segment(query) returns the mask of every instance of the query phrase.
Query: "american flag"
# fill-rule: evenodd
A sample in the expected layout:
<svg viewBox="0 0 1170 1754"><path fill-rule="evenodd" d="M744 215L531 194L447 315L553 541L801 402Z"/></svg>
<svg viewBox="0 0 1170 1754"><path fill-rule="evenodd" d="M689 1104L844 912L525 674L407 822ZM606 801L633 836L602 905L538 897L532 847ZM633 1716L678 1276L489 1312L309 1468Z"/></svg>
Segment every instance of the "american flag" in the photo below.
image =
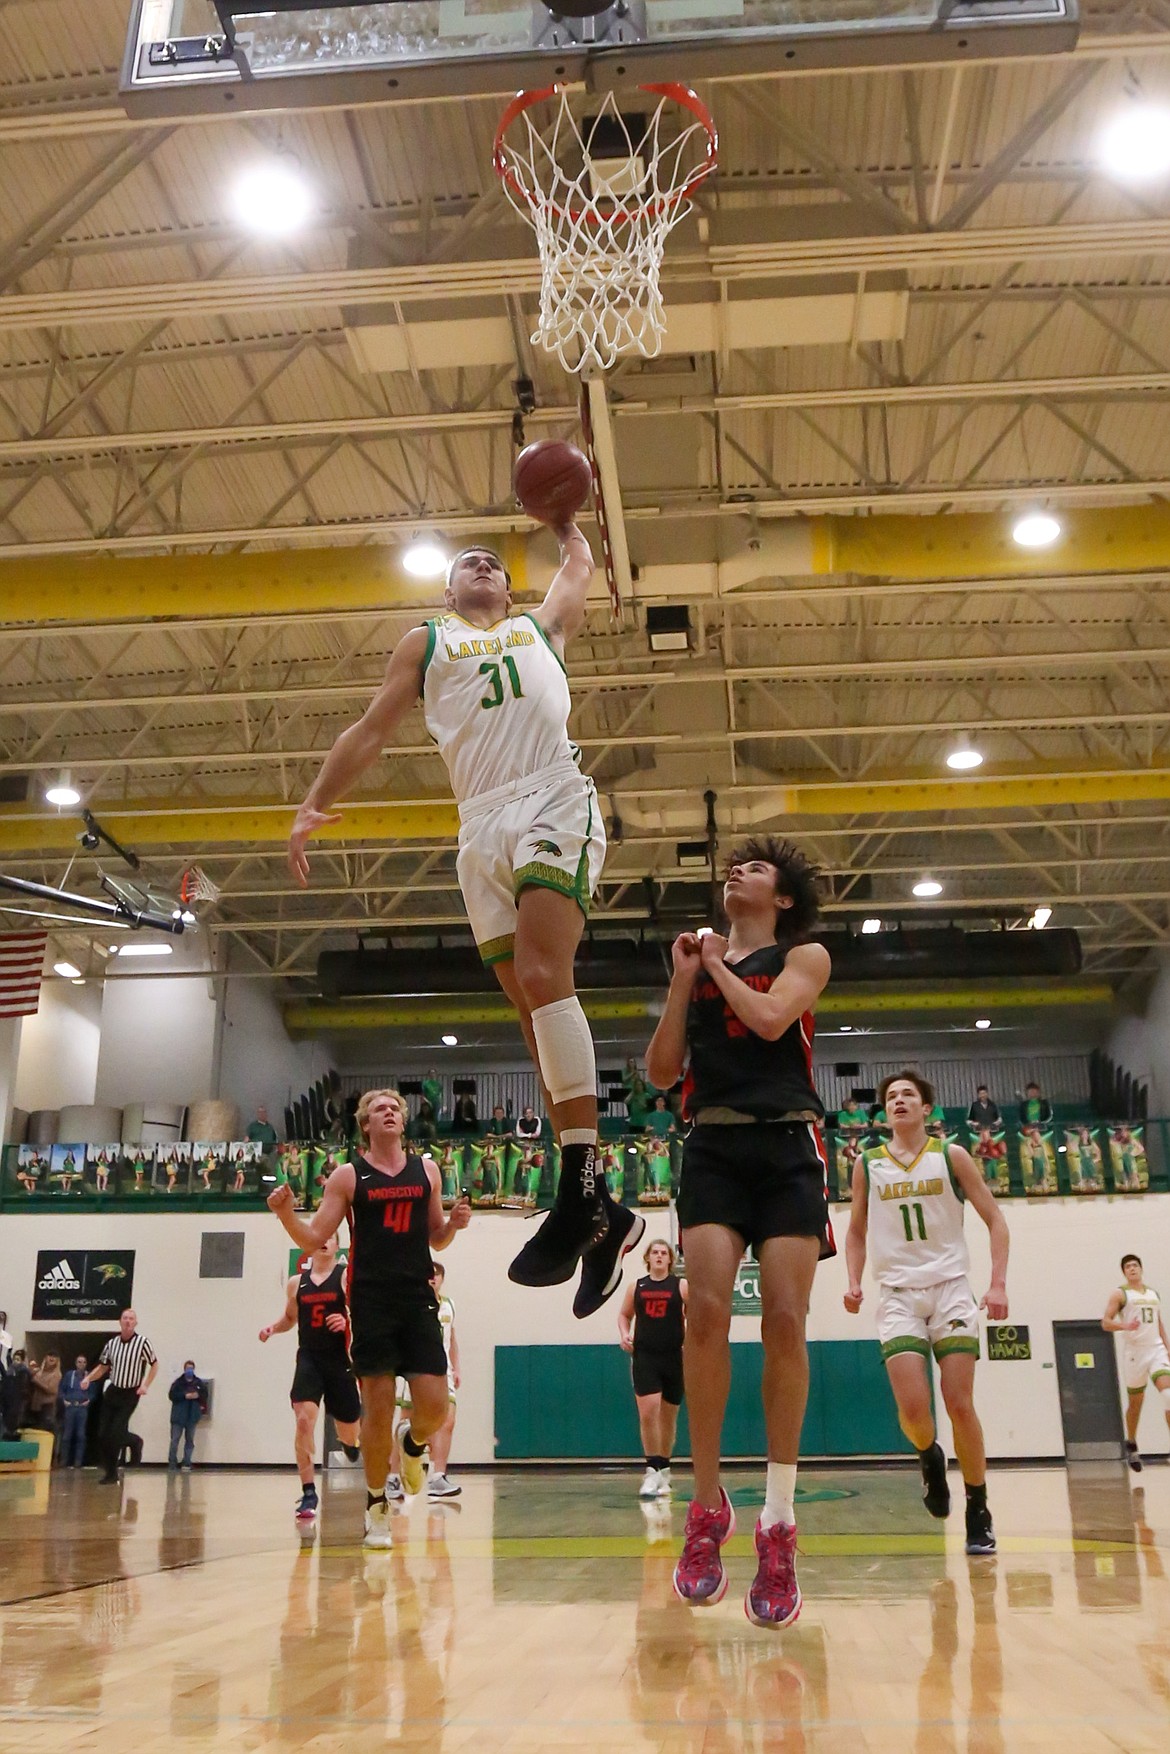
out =
<svg viewBox="0 0 1170 1754"><path fill-rule="evenodd" d="M39 1004L41 976L47 941L47 932L40 930L17 933L0 933L0 1019L37 1013Z"/></svg>

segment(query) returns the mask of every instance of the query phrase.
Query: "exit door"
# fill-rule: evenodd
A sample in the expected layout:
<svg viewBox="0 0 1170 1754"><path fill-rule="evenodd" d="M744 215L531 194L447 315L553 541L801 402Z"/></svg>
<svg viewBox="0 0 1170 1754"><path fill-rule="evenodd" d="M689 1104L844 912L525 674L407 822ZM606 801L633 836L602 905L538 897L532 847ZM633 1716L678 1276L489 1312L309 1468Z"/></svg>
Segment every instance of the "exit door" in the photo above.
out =
<svg viewBox="0 0 1170 1754"><path fill-rule="evenodd" d="M1120 1459L1123 1455L1124 1436L1115 1350L1112 1335L1102 1330L1098 1321L1059 1321L1054 1323L1055 1358L1066 1459L1073 1462Z"/></svg>

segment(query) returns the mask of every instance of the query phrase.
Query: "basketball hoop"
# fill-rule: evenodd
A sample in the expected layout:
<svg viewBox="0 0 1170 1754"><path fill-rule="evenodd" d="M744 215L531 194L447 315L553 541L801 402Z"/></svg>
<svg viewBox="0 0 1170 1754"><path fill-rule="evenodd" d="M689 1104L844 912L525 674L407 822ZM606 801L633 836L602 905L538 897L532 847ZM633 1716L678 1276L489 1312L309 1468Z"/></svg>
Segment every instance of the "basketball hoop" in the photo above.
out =
<svg viewBox="0 0 1170 1754"><path fill-rule="evenodd" d="M609 370L623 354L658 355L666 325L659 279L666 237L691 208L691 195L716 167L718 141L714 121L697 94L679 82L638 86L637 90L659 100L646 115L623 115L610 91L595 112L579 121L572 113L567 92L557 85L519 94L508 104L496 133L492 162L511 204L535 232L542 265L539 322L531 338L557 357L565 370L584 374ZM546 103L552 104L552 120L541 127L531 112Z"/></svg>
<svg viewBox="0 0 1170 1754"><path fill-rule="evenodd" d="M221 890L199 866L193 864L183 872L178 893L180 902L186 909L202 902L212 903L219 899Z"/></svg>

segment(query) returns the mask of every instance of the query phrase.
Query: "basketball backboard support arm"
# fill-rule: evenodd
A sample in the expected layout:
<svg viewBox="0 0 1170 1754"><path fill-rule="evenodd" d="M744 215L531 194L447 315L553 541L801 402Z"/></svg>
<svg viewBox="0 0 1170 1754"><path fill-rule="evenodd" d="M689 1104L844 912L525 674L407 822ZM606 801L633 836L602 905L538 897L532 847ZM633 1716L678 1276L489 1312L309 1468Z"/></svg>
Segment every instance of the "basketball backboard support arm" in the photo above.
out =
<svg viewBox="0 0 1170 1754"><path fill-rule="evenodd" d="M700 0L620 0L594 19L553 26L553 9L537 0L518 0L507 10L478 9L465 0L368 0L347 6L313 7L287 0L133 0L121 85L122 102L131 114L154 116L247 110L342 107L407 99L499 95L556 81L604 90L647 80L736 78L826 67L875 67L943 61L958 62L1072 50L1078 33L1078 0L823 0L812 23L803 0Z"/></svg>
<svg viewBox="0 0 1170 1754"><path fill-rule="evenodd" d="M0 889L33 899L69 906L88 916L138 928L148 928L181 937L188 923L181 917L157 912L149 908L138 908L125 900L105 901L0 873Z"/></svg>

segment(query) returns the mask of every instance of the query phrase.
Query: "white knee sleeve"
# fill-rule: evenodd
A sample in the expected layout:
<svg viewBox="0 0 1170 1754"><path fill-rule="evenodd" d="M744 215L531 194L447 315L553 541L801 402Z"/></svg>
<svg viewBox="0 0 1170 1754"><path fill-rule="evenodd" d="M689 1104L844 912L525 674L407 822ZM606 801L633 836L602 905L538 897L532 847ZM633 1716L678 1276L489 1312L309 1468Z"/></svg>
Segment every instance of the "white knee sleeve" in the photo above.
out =
<svg viewBox="0 0 1170 1754"><path fill-rule="evenodd" d="M596 1095L597 1083L595 1053L590 1030L578 997L574 996L540 1007L532 1012L531 1017L543 1080L553 1103L558 1104L577 1098Z"/></svg>
<svg viewBox="0 0 1170 1754"><path fill-rule="evenodd" d="M1155 1380L1155 1388L1163 1400L1164 1408L1168 1418L1170 1418L1170 1377L1164 1375Z"/></svg>

